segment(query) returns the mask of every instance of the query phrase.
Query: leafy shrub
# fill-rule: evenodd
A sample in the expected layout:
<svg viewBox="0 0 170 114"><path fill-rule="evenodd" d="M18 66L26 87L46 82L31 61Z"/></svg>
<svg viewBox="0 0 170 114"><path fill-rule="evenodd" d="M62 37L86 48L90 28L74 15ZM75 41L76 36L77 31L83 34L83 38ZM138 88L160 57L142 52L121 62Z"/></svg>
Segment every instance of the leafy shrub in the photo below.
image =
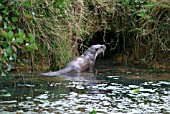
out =
<svg viewBox="0 0 170 114"><path fill-rule="evenodd" d="M116 44L114 36L109 43L104 42L112 47L121 46L124 54L125 50L135 60L141 61L142 63L147 64L162 57L162 52L168 59L169 55L169 46L170 40L169 36L170 28L170 22L169 18L170 8L168 4L170 2L154 2L151 0L117 0L113 2L113 0L73 0L33 0L35 1L25 0L21 1L17 0L13 1L5 0L1 0L0 4L0 69L1 75L5 75L6 72L10 71L15 63L24 61L27 65L31 62L31 68L39 66L42 67L47 66L51 69L59 69L65 66L73 58L78 55L77 49L79 44L84 47L93 39L93 35L98 31L104 31L104 34L107 30L116 32L117 40ZM80 43L86 40L86 44L80 44ZM105 39L105 33L102 38Z"/></svg>
<svg viewBox="0 0 170 114"><path fill-rule="evenodd" d="M2 24L0 26L0 74L1 76L5 76L7 72L11 71L12 68L16 62L17 61L21 61L17 58L17 54L22 52L18 51L21 50L24 52L33 52L34 50L38 50L38 48L35 42L35 38L33 34L24 32L25 31L21 29L19 25L20 23L21 14L18 9L16 4L18 4L15 2L6 0L2 0L0 3L0 11L1 9L0 16L0 20Z"/></svg>

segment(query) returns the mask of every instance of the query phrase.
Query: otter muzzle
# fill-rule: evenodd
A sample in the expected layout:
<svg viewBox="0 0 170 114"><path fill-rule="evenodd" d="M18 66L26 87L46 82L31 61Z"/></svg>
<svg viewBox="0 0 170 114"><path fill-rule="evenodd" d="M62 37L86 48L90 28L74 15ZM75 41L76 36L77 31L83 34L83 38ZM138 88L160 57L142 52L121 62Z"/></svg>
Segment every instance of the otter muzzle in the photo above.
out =
<svg viewBox="0 0 170 114"><path fill-rule="evenodd" d="M102 45L101 48L100 48L96 51L95 58L95 60L97 56L102 53L103 55L104 56L106 48L106 46L104 45Z"/></svg>

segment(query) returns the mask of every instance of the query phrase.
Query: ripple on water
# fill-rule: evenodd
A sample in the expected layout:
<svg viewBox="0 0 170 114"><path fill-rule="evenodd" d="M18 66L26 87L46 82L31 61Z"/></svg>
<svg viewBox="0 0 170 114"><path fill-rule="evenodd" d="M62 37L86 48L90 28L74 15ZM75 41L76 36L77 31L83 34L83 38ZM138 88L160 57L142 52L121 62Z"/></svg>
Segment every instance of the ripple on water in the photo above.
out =
<svg viewBox="0 0 170 114"><path fill-rule="evenodd" d="M96 81L92 83L93 82L87 83L75 81L71 81L65 84L64 88L61 82L58 86L50 87L53 89L41 93L31 97L30 93L26 96L24 100L14 100L16 99L8 100L13 96L8 90L4 89L0 90L0 96L6 100L0 101L0 113L7 113L11 111L5 111L12 108L15 108L15 112L19 112L18 108L25 113L67 113L72 113L76 114L83 113L87 114L94 110L98 113L130 113L128 114L135 113L170 113L170 98L169 81L164 81L152 82L152 81L140 83L138 85L134 83L130 84L123 84L119 79L121 79L120 76L107 76L110 82L103 81L102 83ZM69 92L63 92L65 88ZM60 91L56 90L61 86ZM118 79L113 79L117 77Z"/></svg>

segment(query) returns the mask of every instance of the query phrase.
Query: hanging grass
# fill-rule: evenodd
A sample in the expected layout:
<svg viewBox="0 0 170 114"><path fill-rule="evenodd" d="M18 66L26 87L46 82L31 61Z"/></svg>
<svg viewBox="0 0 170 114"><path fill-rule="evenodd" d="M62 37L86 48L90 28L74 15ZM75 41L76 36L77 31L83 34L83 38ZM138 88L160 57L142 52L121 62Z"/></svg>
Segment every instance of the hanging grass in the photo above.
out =
<svg viewBox="0 0 170 114"><path fill-rule="evenodd" d="M2 72L12 69L8 66L16 66L13 64L17 63L18 69L22 68L26 68L25 65L38 69L59 69L63 67L76 56L80 55L77 50L79 44L80 45L87 48L89 41L82 45L80 42L92 40L94 34L98 31L114 31L118 37L116 39L116 45L111 42L104 43L111 46L114 51L116 46L121 46L123 50L119 53L123 53L126 57L127 61L138 61L147 65L152 65L156 61L160 61L165 63L169 62L170 42L170 1L136 0L72 0L52 0L40 1L42 0L31 1L27 0L23 1L14 1L2 0L0 5L1 10L0 20L2 24L0 26L1 33L0 34L1 37L0 42L2 46L0 48L0 61L2 61L0 70ZM13 40L6 40L5 35L2 31L12 33L12 37L16 39L19 37L16 35L22 31L25 37L30 40L25 40L21 43L13 43ZM3 50L7 48L12 52L8 55L5 55ZM10 60L10 56L14 56L15 60ZM33 41L29 34L35 37ZM25 49L26 45L29 45L29 49ZM105 33L102 38L105 42ZM115 37L110 40L115 42ZM10 44L10 49L6 44ZM132 58L128 60L128 57Z"/></svg>

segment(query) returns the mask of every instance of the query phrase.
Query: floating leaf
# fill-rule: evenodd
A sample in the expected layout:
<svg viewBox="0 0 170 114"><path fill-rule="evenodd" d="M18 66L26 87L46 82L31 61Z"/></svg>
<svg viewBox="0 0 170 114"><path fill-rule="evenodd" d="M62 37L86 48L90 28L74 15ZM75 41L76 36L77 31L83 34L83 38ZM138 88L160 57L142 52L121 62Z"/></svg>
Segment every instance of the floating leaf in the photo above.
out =
<svg viewBox="0 0 170 114"><path fill-rule="evenodd" d="M1 94L0 97L11 97L11 94L9 93L5 93L7 94Z"/></svg>
<svg viewBox="0 0 170 114"><path fill-rule="evenodd" d="M159 81L158 85L159 84L166 85L170 85L170 82L168 81Z"/></svg>
<svg viewBox="0 0 170 114"><path fill-rule="evenodd" d="M133 92L131 93L139 93L140 92L139 89L135 89L131 91Z"/></svg>
<svg viewBox="0 0 170 114"><path fill-rule="evenodd" d="M13 101L1 101L0 103L3 104L8 104L17 103L17 101L15 100L11 100Z"/></svg>
<svg viewBox="0 0 170 114"><path fill-rule="evenodd" d="M94 110L89 113L91 114L97 114L97 112L98 111Z"/></svg>

